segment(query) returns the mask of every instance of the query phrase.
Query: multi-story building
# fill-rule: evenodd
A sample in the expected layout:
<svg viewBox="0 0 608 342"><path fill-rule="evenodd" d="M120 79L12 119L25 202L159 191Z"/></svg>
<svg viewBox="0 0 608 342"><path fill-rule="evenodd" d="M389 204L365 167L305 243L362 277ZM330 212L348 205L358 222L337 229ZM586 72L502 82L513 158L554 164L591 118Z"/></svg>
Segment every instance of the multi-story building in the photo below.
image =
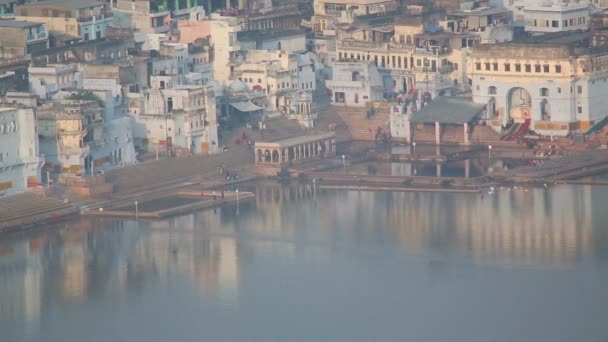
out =
<svg viewBox="0 0 608 342"><path fill-rule="evenodd" d="M192 0L179 1L169 0L117 0L116 5L113 9L115 17L115 25L119 27L132 29L138 32L146 34L161 34L173 32L177 33L178 21L191 19L200 20L205 16L205 11L203 7L199 5L200 1Z"/></svg>
<svg viewBox="0 0 608 342"><path fill-rule="evenodd" d="M397 11L399 7L397 0L314 0L314 15L312 18L312 28L315 33L324 35L333 36L335 35L336 24L351 20L355 17L366 16L372 16L385 15Z"/></svg>
<svg viewBox="0 0 608 342"><path fill-rule="evenodd" d="M45 24L12 20L0 20L0 59L13 58L23 58L33 53L45 50L49 48L49 39L47 29Z"/></svg>
<svg viewBox="0 0 608 342"><path fill-rule="evenodd" d="M13 194L26 191L28 187L39 182L42 160L39 156L39 148L37 134L36 113L35 109L22 106L16 106L13 104L0 105L0 196Z"/></svg>
<svg viewBox="0 0 608 342"><path fill-rule="evenodd" d="M531 129L540 134L562 136L577 130L585 131L607 115L608 102L605 95L608 91L608 46L605 39L606 31L598 31L546 34L523 41L493 45L479 45L473 48L469 62L469 76L472 80L474 102L487 105L487 119L490 125L498 131L512 123L523 123L528 121Z"/></svg>
<svg viewBox="0 0 608 342"><path fill-rule="evenodd" d="M134 134L137 146L142 150L168 152L173 151L194 153L199 154L214 153L218 151L218 142L216 104L213 88L209 86L187 85L179 85L177 75L150 76L150 88L137 93L128 93L128 111L135 120Z"/></svg>
<svg viewBox="0 0 608 342"><path fill-rule="evenodd" d="M42 23L46 24L49 31L54 31L86 41L104 38L106 37L106 28L111 24L113 19L111 10L108 3L92 0L47 0L49 1L32 2L17 7L15 19L21 21L28 21Z"/></svg>
<svg viewBox="0 0 608 342"><path fill-rule="evenodd" d="M510 41L513 39L514 31L511 18L511 11L505 8L487 7L479 7L471 9L461 9L450 11L443 22L439 22L446 32L454 32L473 33L479 35L481 44L492 44Z"/></svg>
<svg viewBox="0 0 608 342"><path fill-rule="evenodd" d="M366 107L369 103L383 100L384 90L382 85L383 79L375 63L368 61L338 61L333 64L333 79L326 82L326 86L331 93L331 103L335 105L342 105L350 107Z"/></svg>
<svg viewBox="0 0 608 342"><path fill-rule="evenodd" d="M30 90L32 92L44 100L49 99L61 89L69 89L82 87L83 81L83 75L76 64L53 64L41 67L30 67L28 70L29 74Z"/></svg>
<svg viewBox="0 0 608 342"><path fill-rule="evenodd" d="M314 92L316 87L314 63L308 54L291 54L281 51L251 50L245 52L233 60L234 68L233 78L237 78L246 84L249 90L263 92L267 97L267 108L272 111L278 111L286 114L290 112L293 107L297 107L298 97L293 95L298 92Z"/></svg>
<svg viewBox="0 0 608 342"><path fill-rule="evenodd" d="M68 173L90 173L95 167L94 161L99 158L97 152L105 143L105 127L102 115L103 110L97 100L55 100L43 104L38 110L38 133L40 140L40 150L44 154L46 162L45 167L55 172Z"/></svg>
<svg viewBox="0 0 608 342"><path fill-rule="evenodd" d="M386 95L390 96L410 92L416 92L421 100L451 94L453 86L460 85L468 86L468 80L466 76L466 59L470 47L478 43L480 38L472 33L445 32L435 25L424 24L422 16L404 18L393 24L389 21L385 24L372 23L368 20L340 25L337 31L337 61L370 61L378 67L383 75L382 86Z"/></svg>
<svg viewBox="0 0 608 342"><path fill-rule="evenodd" d="M525 31L531 34L537 34L580 30L584 30L589 28L591 9L590 1L568 0L504 0L504 6L513 12L514 26L525 27Z"/></svg>

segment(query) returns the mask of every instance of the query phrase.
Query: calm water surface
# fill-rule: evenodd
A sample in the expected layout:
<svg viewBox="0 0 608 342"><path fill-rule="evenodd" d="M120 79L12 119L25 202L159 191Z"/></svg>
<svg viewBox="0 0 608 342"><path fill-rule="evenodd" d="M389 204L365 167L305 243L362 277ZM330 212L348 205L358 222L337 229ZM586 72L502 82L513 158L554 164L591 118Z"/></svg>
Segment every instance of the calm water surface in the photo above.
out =
<svg viewBox="0 0 608 342"><path fill-rule="evenodd" d="M554 188L508 191L479 195L343 192L320 192L315 194L306 186L257 185L257 200L234 207L193 214L155 223L105 220L85 220L60 225L32 235L6 238L0 244L0 341L92 341L555 341L608 341L608 188L558 186Z"/></svg>

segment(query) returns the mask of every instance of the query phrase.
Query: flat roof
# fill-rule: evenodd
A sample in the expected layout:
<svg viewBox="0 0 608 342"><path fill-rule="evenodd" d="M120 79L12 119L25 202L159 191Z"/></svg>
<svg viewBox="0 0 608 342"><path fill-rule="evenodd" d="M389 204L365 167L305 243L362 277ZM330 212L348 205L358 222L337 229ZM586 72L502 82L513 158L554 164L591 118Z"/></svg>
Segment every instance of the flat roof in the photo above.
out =
<svg viewBox="0 0 608 342"><path fill-rule="evenodd" d="M511 12L508 9L499 7L487 7L471 10L463 10L459 9L448 12L448 15L461 16L483 16L501 14L508 14Z"/></svg>
<svg viewBox="0 0 608 342"><path fill-rule="evenodd" d="M103 6L104 4L103 2L95 0L46 0L46 1L24 4L23 7L44 6L61 6L74 9L80 9L94 7Z"/></svg>
<svg viewBox="0 0 608 342"><path fill-rule="evenodd" d="M473 103L470 98L464 97L438 97L429 103L420 110L414 113L410 121L414 123L430 123L453 124L455 125L468 123L474 120L482 111L485 105Z"/></svg>
<svg viewBox="0 0 608 342"><path fill-rule="evenodd" d="M335 137L335 132L324 132L326 133L321 133L304 135L295 137L279 139L267 141L256 142L256 147L260 146L261 147L267 146L284 147L289 147L297 145L319 141Z"/></svg>
<svg viewBox="0 0 608 342"><path fill-rule="evenodd" d="M19 28L24 28L42 25L42 23L33 22L25 21L10 20L0 19L0 27Z"/></svg>

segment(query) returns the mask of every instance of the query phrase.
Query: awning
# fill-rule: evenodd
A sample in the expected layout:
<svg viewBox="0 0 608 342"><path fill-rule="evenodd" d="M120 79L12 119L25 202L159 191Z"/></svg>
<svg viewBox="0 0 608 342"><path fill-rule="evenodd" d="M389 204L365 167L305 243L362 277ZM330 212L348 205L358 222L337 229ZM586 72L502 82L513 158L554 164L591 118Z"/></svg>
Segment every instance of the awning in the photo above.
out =
<svg viewBox="0 0 608 342"><path fill-rule="evenodd" d="M249 101L245 101L243 102L231 103L230 105L236 109L241 112L251 112L256 111L264 109L263 108L256 105Z"/></svg>

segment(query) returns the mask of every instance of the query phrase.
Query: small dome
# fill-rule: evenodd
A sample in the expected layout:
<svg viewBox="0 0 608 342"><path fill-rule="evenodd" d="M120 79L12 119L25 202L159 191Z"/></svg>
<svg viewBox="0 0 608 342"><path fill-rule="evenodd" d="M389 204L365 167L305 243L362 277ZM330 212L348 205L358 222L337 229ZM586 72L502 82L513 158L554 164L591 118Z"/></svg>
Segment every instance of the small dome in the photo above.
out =
<svg viewBox="0 0 608 342"><path fill-rule="evenodd" d="M209 80L206 85L210 86L214 88L214 93L217 95L221 95L223 92L223 87L220 82L219 82L215 80Z"/></svg>
<svg viewBox="0 0 608 342"><path fill-rule="evenodd" d="M248 90L248 86L242 81L237 79L230 83L229 88L234 92L245 92Z"/></svg>

